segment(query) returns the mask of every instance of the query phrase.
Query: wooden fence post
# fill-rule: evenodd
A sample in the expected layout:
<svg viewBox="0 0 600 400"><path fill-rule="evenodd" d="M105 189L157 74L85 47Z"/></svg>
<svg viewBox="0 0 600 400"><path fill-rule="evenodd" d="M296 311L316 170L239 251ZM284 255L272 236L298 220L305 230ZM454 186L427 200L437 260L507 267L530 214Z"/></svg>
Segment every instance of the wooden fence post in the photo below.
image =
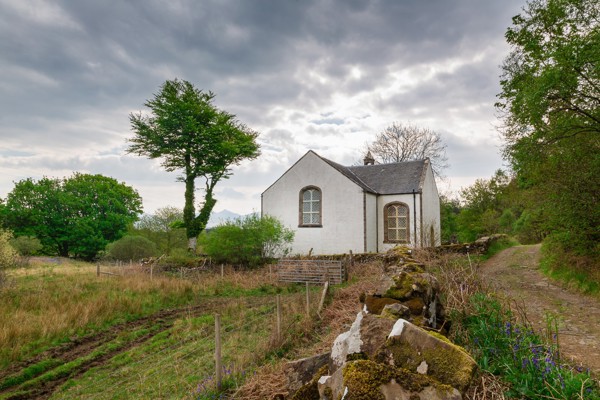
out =
<svg viewBox="0 0 600 400"><path fill-rule="evenodd" d="M276 298L277 318L277 338L279 342L281 339L281 326L282 318L281 305L280 294L277 294Z"/></svg>
<svg viewBox="0 0 600 400"><path fill-rule="evenodd" d="M307 280L306 285L306 311L307 315L310 315L310 308L309 291L309 284Z"/></svg>
<svg viewBox="0 0 600 400"><path fill-rule="evenodd" d="M183 279L184 275L184 271L182 266L180 269L180 279Z"/></svg>
<svg viewBox="0 0 600 400"><path fill-rule="evenodd" d="M324 304L324 303L328 289L329 283L327 280L324 285L323 291L321 297L317 313L320 317L320 314L323 308Z"/></svg>
<svg viewBox="0 0 600 400"><path fill-rule="evenodd" d="M222 378L221 355L221 340L220 333L221 323L219 314L215 314L215 377L217 389L221 389Z"/></svg>
<svg viewBox="0 0 600 400"><path fill-rule="evenodd" d="M222 263L220 267L221 273L221 278L224 278L224 266Z"/></svg>
<svg viewBox="0 0 600 400"><path fill-rule="evenodd" d="M97 277L101 276L100 275L100 265L101 264L97 263L96 274L97 272Z"/></svg>
<svg viewBox="0 0 600 400"><path fill-rule="evenodd" d="M151 266L150 271L150 279L152 282L153 278L153 265L155 264L151 263L150 268Z"/></svg>

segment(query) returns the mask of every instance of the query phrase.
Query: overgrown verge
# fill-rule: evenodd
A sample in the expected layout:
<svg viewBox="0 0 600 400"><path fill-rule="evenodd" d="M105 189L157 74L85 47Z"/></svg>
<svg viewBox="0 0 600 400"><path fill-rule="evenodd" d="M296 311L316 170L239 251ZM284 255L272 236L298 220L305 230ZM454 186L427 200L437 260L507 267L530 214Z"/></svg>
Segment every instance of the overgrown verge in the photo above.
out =
<svg viewBox="0 0 600 400"><path fill-rule="evenodd" d="M509 304L503 303L495 297L492 289L482 280L477 272L477 262L490 256L479 259L449 254L437 256L422 252L418 255L426 258L440 280L445 303L452 323L451 338L466 348L476 359L482 371L478 381L467 395L469 399L539 398L558 399L600 399L600 392L596 383L590 376L589 371L574 367L564 363L560 356L559 341L555 321L549 321L548 328L545 332L534 332L527 322L527 316L513 313ZM491 246L490 251L496 252L511 246L509 241Z"/></svg>
<svg viewBox="0 0 600 400"><path fill-rule="evenodd" d="M561 241L550 237L543 242L541 250L542 254L540 265L542 272L553 279L557 280L568 286L584 293L600 297L600 271L597 267L600 261L599 257L595 258L591 256L577 255L565 248Z"/></svg>

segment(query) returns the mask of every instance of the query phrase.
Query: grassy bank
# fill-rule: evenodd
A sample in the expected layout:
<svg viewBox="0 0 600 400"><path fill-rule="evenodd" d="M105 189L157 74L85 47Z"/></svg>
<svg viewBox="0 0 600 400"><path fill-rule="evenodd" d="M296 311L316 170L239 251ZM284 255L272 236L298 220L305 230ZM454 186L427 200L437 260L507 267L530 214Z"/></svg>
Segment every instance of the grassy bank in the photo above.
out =
<svg viewBox="0 0 600 400"><path fill-rule="evenodd" d="M105 330L112 326L134 320L161 310L206 302L209 298L222 297L261 296L281 291L296 290L292 288L278 288L267 272L263 271L237 272L229 271L223 280L217 273L206 273L193 281L170 276L154 276L151 281L147 275L135 275L119 277L107 276L96 277L96 265L65 260L60 264L44 263L9 271L11 284L0 292L0 307L3 311L0 315L0 369L11 363L28 358L50 347L67 342L74 336L82 336Z"/></svg>
<svg viewBox="0 0 600 400"><path fill-rule="evenodd" d="M600 270L598 267L599 260L595 260L588 256L578 256L565 250L559 242L551 240L546 240L542 245L542 258L540 264L540 269L549 277L560 282L568 287L596 297L600 299Z"/></svg>

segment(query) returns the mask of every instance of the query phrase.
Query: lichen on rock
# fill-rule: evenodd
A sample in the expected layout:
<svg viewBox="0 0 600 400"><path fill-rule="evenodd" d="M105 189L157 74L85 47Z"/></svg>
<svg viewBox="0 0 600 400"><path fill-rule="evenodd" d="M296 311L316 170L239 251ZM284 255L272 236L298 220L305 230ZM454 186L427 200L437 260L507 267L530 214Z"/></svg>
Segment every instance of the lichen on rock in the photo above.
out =
<svg viewBox="0 0 600 400"><path fill-rule="evenodd" d="M462 391L468 387L476 370L476 363L471 356L458 346L431 334L407 321L399 320L394 326L387 341L376 358L377 361L404 368L415 373L424 360L427 365L427 374L443 383L454 387Z"/></svg>
<svg viewBox="0 0 600 400"><path fill-rule="evenodd" d="M461 399L460 393L450 386L439 383L427 376L416 374L405 369L388 366L370 361L361 360L348 363L343 367L343 380L342 387L347 389L347 394L343 400L388 400L400 398L439 400L454 400ZM332 388L333 394L339 393L339 388Z"/></svg>

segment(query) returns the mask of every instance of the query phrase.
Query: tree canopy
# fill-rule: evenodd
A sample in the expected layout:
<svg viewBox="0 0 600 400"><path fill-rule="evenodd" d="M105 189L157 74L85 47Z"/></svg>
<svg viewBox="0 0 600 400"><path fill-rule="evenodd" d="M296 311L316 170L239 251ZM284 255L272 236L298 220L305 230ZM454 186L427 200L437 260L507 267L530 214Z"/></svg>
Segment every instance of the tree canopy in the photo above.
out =
<svg viewBox="0 0 600 400"><path fill-rule="evenodd" d="M436 177L443 177L443 172L448 166L448 160L446 154L446 146L439 133L429 129L409 124L393 123L377 135L374 141L366 145L365 154L370 152L377 161L383 163L392 163L430 158L433 171Z"/></svg>
<svg viewBox="0 0 600 400"><path fill-rule="evenodd" d="M37 181L30 178L17 182L13 190L8 194L3 212L5 226L13 231L16 236L26 236L37 237L46 248L61 256L73 256L85 259L92 259L111 242L120 238L141 212L141 198L134 189L109 177L77 173L69 178L59 179L43 178Z"/></svg>
<svg viewBox="0 0 600 400"><path fill-rule="evenodd" d="M214 94L197 89L188 81L175 79L166 81L152 99L146 101L145 105L150 111L150 116L140 113L132 113L129 118L134 136L130 140L128 152L153 159L160 159L164 168L168 171L182 171L181 181L185 182L185 206L183 212L183 221L191 247L195 247L195 239L205 227L216 202L213 193L215 185L222 179L228 178L232 174L231 167L246 159L255 159L260 153L256 139L258 134L237 120L235 115L219 109L213 104ZM195 182L197 178L204 178L204 199L198 216L195 209Z"/></svg>
<svg viewBox="0 0 600 400"><path fill-rule="evenodd" d="M598 206L600 191L600 71L600 0L533 0L528 3L523 12L513 18L513 26L507 30L506 39L513 49L503 64L502 89L497 106L502 114L504 123L502 130L505 141L504 155L510 161L522 189L528 192L531 212L547 222L548 231L563 236L566 247L580 253L600 253L600 210Z"/></svg>

